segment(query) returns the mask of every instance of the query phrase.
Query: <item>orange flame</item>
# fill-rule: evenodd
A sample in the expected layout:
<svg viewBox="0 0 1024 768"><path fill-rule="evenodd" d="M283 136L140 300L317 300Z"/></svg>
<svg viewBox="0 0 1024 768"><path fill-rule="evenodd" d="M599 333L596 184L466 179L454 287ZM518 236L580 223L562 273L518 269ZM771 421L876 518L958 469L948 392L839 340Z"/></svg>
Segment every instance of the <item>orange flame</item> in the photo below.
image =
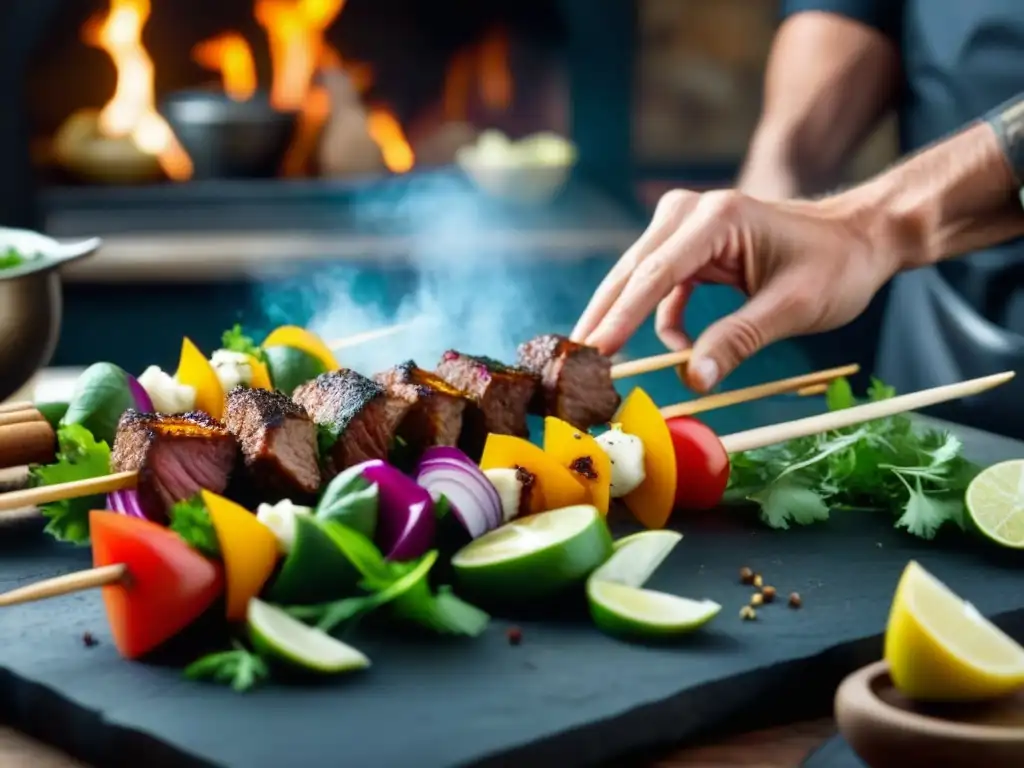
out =
<svg viewBox="0 0 1024 768"><path fill-rule="evenodd" d="M468 116L470 96L475 81L480 100L486 108L496 111L507 110L513 99L513 83L509 60L509 41L507 33L499 28L488 33L480 42L462 49L453 56L446 73L442 101L444 116L450 121L465 121Z"/></svg>
<svg viewBox="0 0 1024 768"><path fill-rule="evenodd" d="M199 43L193 49L191 54L194 61L204 67L221 74L225 93L234 101L245 101L251 98L256 91L257 83L256 68L251 49L246 40L238 32L227 32Z"/></svg>
<svg viewBox="0 0 1024 768"><path fill-rule="evenodd" d="M115 93L99 114L99 130L105 136L112 138L129 137L140 151L155 156L168 177L177 180L188 179L192 173L191 160L177 142L171 129L155 109L154 66L142 43L142 31L151 11L150 0L111 0L108 12L91 18L82 29L83 40L89 45L101 49L110 56L116 71Z"/></svg>
<svg viewBox="0 0 1024 768"><path fill-rule="evenodd" d="M405 173L413 168L415 161L414 153L405 136L399 121L389 110L382 106L376 106L370 108L367 118L367 129L370 136L381 150L383 160L386 167L394 173Z"/></svg>

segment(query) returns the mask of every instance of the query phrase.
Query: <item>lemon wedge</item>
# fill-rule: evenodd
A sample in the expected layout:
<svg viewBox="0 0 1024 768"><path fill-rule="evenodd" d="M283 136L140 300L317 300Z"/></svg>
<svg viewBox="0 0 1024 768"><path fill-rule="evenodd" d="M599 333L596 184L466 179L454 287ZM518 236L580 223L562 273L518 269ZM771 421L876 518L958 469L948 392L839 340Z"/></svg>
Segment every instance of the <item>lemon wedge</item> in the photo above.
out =
<svg viewBox="0 0 1024 768"><path fill-rule="evenodd" d="M907 698L923 701L969 701L995 698L1011 693L1024 685L1024 649L915 561L911 561L905 569L895 592L886 632L884 653L893 683Z"/></svg>

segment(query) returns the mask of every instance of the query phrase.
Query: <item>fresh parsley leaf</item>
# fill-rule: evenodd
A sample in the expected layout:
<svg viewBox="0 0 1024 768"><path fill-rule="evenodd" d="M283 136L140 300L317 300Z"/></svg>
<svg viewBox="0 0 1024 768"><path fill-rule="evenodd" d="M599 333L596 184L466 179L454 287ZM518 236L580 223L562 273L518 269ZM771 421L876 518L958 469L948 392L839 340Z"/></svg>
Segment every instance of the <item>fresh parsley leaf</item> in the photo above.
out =
<svg viewBox="0 0 1024 768"><path fill-rule="evenodd" d="M963 457L961 440L941 430L923 428L906 415L898 415L864 424L733 455L729 484L725 497L728 502L751 501L759 506L764 523L777 528L787 528L792 524L807 524L827 519L829 509L864 509L887 510L898 516L896 526L922 538L931 538L944 524L965 525L962 499L968 484L980 469ZM826 398L831 411L856 405L847 383L833 382ZM895 389L874 378L868 390L868 399L876 401L894 397Z"/></svg>
<svg viewBox="0 0 1024 768"><path fill-rule="evenodd" d="M830 411L845 409L853 406L856 402L850 383L847 379L841 377L830 382L826 392L826 402L827 406Z"/></svg>
<svg viewBox="0 0 1024 768"><path fill-rule="evenodd" d="M179 502L172 506L169 512L170 523L168 527L194 549L210 558L219 559L221 555L219 543L214 526L200 494L196 493L192 498Z"/></svg>
<svg viewBox="0 0 1024 768"><path fill-rule="evenodd" d="M322 461L330 454L338 440L340 435L339 431L331 426L326 424L317 424L317 437L318 451L321 461Z"/></svg>
<svg viewBox="0 0 1024 768"><path fill-rule="evenodd" d="M10 247L0 253L0 269L9 269L20 266L29 260L14 247Z"/></svg>
<svg viewBox="0 0 1024 768"><path fill-rule="evenodd" d="M110 448L106 442L96 440L87 428L79 424L62 425L57 431L58 445L56 461L52 464L33 467L31 473L33 484L39 486L54 485L108 475L110 471ZM89 543L89 514L92 509L103 508L105 501L103 494L53 502L41 506L41 513L50 520L45 530L59 540L81 545Z"/></svg>
<svg viewBox="0 0 1024 768"><path fill-rule="evenodd" d="M184 671L184 675L190 680L203 680L232 687L236 692L244 692L250 690L269 678L269 668L264 660L244 647L241 643L234 641L232 650L209 654L189 664Z"/></svg>
<svg viewBox="0 0 1024 768"><path fill-rule="evenodd" d="M260 346L256 344L252 338L244 333L241 324L236 324L231 328L223 333L221 343L223 349L250 355L261 362L266 362L266 355L264 351Z"/></svg>

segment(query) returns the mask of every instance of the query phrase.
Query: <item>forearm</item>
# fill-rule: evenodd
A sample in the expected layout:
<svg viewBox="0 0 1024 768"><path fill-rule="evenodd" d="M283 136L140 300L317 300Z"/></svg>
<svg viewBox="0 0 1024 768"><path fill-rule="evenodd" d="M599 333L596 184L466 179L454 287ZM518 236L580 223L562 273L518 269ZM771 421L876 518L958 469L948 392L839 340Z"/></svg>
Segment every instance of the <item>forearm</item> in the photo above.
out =
<svg viewBox="0 0 1024 768"><path fill-rule="evenodd" d="M764 108L737 186L742 191L761 198L782 198L818 194L834 186L845 162L892 102L899 62L894 45L882 33L837 14L805 11L786 20L776 36L766 71Z"/></svg>
<svg viewBox="0 0 1024 768"><path fill-rule="evenodd" d="M979 121L948 139L921 152L870 182L837 197L838 204L856 211L854 219L893 253L895 270L924 266L1024 235L1024 216L1016 174L1020 174L1024 157L1024 96L1023 92L1013 103L1004 106L988 120Z"/></svg>

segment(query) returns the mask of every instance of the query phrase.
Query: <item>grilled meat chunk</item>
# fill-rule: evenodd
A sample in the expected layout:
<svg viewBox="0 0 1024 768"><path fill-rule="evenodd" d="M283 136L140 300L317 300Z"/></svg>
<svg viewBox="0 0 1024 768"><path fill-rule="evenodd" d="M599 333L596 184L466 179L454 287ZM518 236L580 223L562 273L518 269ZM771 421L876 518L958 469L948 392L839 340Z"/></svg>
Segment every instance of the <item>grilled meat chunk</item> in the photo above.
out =
<svg viewBox="0 0 1024 768"><path fill-rule="evenodd" d="M584 430L596 425L607 423L614 415L621 401L611 376L611 361L594 348L576 343L563 336L552 334L546 334L524 343L518 347L518 365L538 376L540 381L536 396L531 404L532 412L544 415L552 415Z"/></svg>
<svg viewBox="0 0 1024 768"><path fill-rule="evenodd" d="M327 458L325 470L332 476L346 468L370 459L387 459L397 428L411 405L403 399L390 397L380 384L349 369L342 369L325 373L298 387L293 394L293 401L303 407L315 423L337 438Z"/></svg>
<svg viewBox="0 0 1024 768"><path fill-rule="evenodd" d="M409 360L374 376L375 380L384 387L389 397L407 402L410 408L396 430L398 435L416 456L430 446L457 446L462 429L463 414L469 400L468 396L434 373L417 367L414 361Z"/></svg>
<svg viewBox="0 0 1024 768"><path fill-rule="evenodd" d="M540 381L536 375L521 368L508 366L490 358L471 356L450 349L444 353L437 369L437 374L455 388L465 392L471 397L482 413L483 426L486 432L526 437L529 433L526 419L528 406Z"/></svg>
<svg viewBox="0 0 1024 768"><path fill-rule="evenodd" d="M250 481L264 496L263 501L276 501L286 498L296 499L316 495L320 485L320 474L317 441L317 428L304 409L280 392L238 386L228 394L225 421L228 429L235 437L240 447Z"/></svg>
<svg viewBox="0 0 1024 768"><path fill-rule="evenodd" d="M137 493L144 510L156 520L164 519L170 507L176 503L190 498L203 489L219 494L225 492L237 455L238 446L235 439L222 423L201 411L177 415L147 414L129 409L120 418L112 451L111 464L115 472L138 471Z"/></svg>

